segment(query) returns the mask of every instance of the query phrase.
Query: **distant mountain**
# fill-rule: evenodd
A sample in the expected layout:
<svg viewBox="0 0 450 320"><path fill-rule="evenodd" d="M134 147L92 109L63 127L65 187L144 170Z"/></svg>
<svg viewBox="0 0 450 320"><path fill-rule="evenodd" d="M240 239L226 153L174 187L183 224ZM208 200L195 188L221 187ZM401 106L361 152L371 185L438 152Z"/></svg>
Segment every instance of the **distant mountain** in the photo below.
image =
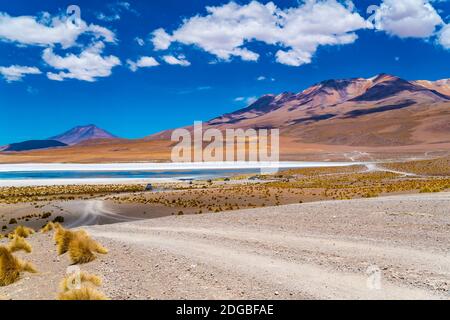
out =
<svg viewBox="0 0 450 320"><path fill-rule="evenodd" d="M91 140L102 139L113 139L117 138L117 137L106 131L94 125L88 125L86 126L77 126L62 134L49 138L49 140L54 140L62 142L68 145L75 145L85 141Z"/></svg>
<svg viewBox="0 0 450 320"><path fill-rule="evenodd" d="M279 128L281 136L297 143L375 147L385 146L446 143L450 142L450 80L428 81L408 81L390 74L380 74L372 78L336 79L326 80L298 93L287 92L277 95L268 94L263 96L247 107L215 118L204 124L205 129L210 127L222 130L229 128ZM145 138L147 140L170 139L170 131L165 131ZM192 126L186 128L192 131Z"/></svg>
<svg viewBox="0 0 450 320"><path fill-rule="evenodd" d="M14 152L27 151L40 149L44 149L67 146L67 144L58 141L52 140L28 140L30 141L26 141L18 143L13 143L9 145L4 147L5 148L1 151L9 151Z"/></svg>
<svg viewBox="0 0 450 320"><path fill-rule="evenodd" d="M364 152L381 154L385 157L399 153L407 155L424 153L432 151L450 150L450 80L429 81L425 80L409 81L393 75L380 74L370 78L333 79L320 82L298 93L290 92L264 95L247 107L222 115L204 123L204 130L211 128L223 131L227 129L272 128L280 130L280 157L286 160L317 159L317 155L326 154L326 159L339 155L346 157L347 152ZM53 162L99 162L169 160L174 142L170 141L173 130L168 130L137 140L113 139L112 135L94 126L76 127L65 134L51 138L69 144L79 144L68 147L33 152L33 158L26 153L0 158L0 162L25 162L30 161ZM192 126L187 126L186 130L193 130Z"/></svg>

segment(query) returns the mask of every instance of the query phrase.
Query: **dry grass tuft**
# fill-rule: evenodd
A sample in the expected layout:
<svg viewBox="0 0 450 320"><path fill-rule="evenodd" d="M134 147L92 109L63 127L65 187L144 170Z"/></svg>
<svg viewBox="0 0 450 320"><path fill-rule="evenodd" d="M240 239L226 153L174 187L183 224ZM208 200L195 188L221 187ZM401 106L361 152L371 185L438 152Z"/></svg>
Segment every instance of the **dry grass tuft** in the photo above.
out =
<svg viewBox="0 0 450 320"><path fill-rule="evenodd" d="M16 235L20 237L26 238L35 233L35 232L33 229L20 225L11 233L14 235Z"/></svg>
<svg viewBox="0 0 450 320"><path fill-rule="evenodd" d="M78 275L79 277L79 281L81 282L81 285L86 285L86 284L90 285L97 286L97 287L102 285L102 280L100 277L85 272L81 272L79 275L76 274L71 274L67 276L61 281L60 286L61 291L66 292L72 290L72 289L75 285L77 281Z"/></svg>
<svg viewBox="0 0 450 320"><path fill-rule="evenodd" d="M85 272L81 272L80 274L72 274L67 276L61 281L60 285L61 293L59 293L58 298L60 300L105 300L109 299L101 292L94 288L100 286L101 286L102 282L101 278L95 275L92 275ZM79 280L78 285L81 287L74 288Z"/></svg>
<svg viewBox="0 0 450 320"><path fill-rule="evenodd" d="M73 263L77 264L81 264L90 262L96 259L95 253L105 254L108 252L107 249L102 246L97 242L91 238L85 233L76 233L74 237L71 241L69 245L69 254L71 259Z"/></svg>
<svg viewBox="0 0 450 320"><path fill-rule="evenodd" d="M90 262L96 259L95 253L104 254L108 253L108 250L101 245L90 237L84 230L75 231L71 231L63 228L59 226L56 230L54 237L59 255L69 252L70 258L74 264L81 264Z"/></svg>
<svg viewBox="0 0 450 320"><path fill-rule="evenodd" d="M23 261L12 254L6 247L0 246L0 286L6 286L11 284L17 281L20 277L21 272L25 272L36 273L37 271L31 263Z"/></svg>
<svg viewBox="0 0 450 320"><path fill-rule="evenodd" d="M93 288L89 287L83 287L79 289L75 289L65 292L59 293L58 298L60 300L108 300L108 298L101 292Z"/></svg>
<svg viewBox="0 0 450 320"><path fill-rule="evenodd" d="M32 247L23 237L16 235L14 237L7 246L7 249L12 253L23 250L24 251L28 253L31 253L32 251Z"/></svg>
<svg viewBox="0 0 450 320"><path fill-rule="evenodd" d="M54 235L54 239L56 243L57 247L58 254L61 255L67 252L69 248L70 243L77 233L86 233L83 231L72 231L65 229L62 227L57 227Z"/></svg>
<svg viewBox="0 0 450 320"><path fill-rule="evenodd" d="M43 228L41 228L40 232L42 233L46 233L52 231L52 230L60 228L61 226L60 224L56 222L57 223L52 222L48 222Z"/></svg>

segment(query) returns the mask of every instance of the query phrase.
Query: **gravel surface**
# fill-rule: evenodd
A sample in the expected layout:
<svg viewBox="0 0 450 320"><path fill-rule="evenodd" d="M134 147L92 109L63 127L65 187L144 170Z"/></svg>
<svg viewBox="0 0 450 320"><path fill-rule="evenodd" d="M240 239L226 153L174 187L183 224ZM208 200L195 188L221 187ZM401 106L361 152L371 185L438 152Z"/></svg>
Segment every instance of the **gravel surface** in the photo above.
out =
<svg viewBox="0 0 450 320"><path fill-rule="evenodd" d="M331 201L196 215L175 216L84 228L96 239L109 249L110 253L80 268L101 276L104 280L103 291L113 299L450 299L450 193L439 193L341 201ZM17 283L0 289L0 296L12 299L54 299L58 291L58 284L70 263L66 255L57 258L51 234L32 236L33 253L19 255L35 264L41 273L34 275L26 275Z"/></svg>

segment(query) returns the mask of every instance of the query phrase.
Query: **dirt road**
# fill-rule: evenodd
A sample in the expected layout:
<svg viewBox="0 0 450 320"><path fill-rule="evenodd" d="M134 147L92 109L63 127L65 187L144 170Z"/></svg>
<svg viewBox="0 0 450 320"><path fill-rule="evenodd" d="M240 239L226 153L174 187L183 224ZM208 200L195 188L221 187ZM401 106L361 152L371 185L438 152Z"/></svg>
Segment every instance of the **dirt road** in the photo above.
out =
<svg viewBox="0 0 450 320"><path fill-rule="evenodd" d="M114 299L314 299L450 299L450 193L422 195L398 196L360 200L320 202L222 213L169 217L85 228L96 238L110 249L110 254L82 268L100 275L105 279L104 292ZM48 271L45 280L54 291L68 264L66 257L55 259L54 249L50 249L48 236L39 236L32 239L35 250L34 256L42 256L34 263ZM28 277L9 287L0 289L0 293L12 298L52 297L44 293L36 294L36 288L44 279L39 275ZM41 260L46 254L48 262Z"/></svg>

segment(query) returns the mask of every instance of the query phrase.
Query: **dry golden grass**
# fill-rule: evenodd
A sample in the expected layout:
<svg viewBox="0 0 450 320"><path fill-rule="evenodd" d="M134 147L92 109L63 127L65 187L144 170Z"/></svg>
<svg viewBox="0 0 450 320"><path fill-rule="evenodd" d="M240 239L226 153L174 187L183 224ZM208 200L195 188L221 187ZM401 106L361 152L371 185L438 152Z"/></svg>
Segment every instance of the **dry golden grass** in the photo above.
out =
<svg viewBox="0 0 450 320"><path fill-rule="evenodd" d="M35 232L33 229L20 225L12 232L13 237L16 236L17 236L21 237L26 238L35 233Z"/></svg>
<svg viewBox="0 0 450 320"><path fill-rule="evenodd" d="M87 272L82 272L79 274L71 274L67 276L61 281L60 286L61 291L58 295L58 300L107 300L108 298L101 292L94 288L102 285L102 281L100 277L86 273ZM78 284L78 288L76 287Z"/></svg>
<svg viewBox="0 0 450 320"><path fill-rule="evenodd" d="M128 192L136 192L145 190L145 185L74 185L70 186L40 186L18 187L0 187L0 203L10 204L31 202L57 200L73 200L77 198L91 198L102 195L111 194L116 194Z"/></svg>
<svg viewBox="0 0 450 320"><path fill-rule="evenodd" d="M392 170L402 171L416 174L420 175L439 176L450 176L450 156L429 160L412 161L408 162L392 163L383 164L383 166Z"/></svg>
<svg viewBox="0 0 450 320"><path fill-rule="evenodd" d="M22 272L26 272L35 273L37 272L35 268L31 263L23 261L12 254L6 247L0 246L0 286L6 286L11 284L15 282L19 279Z"/></svg>
<svg viewBox="0 0 450 320"><path fill-rule="evenodd" d="M10 242L7 246L8 250L12 253L23 250L24 251L28 253L31 253L32 251L32 247L23 237L16 235L15 236Z"/></svg>
<svg viewBox="0 0 450 320"><path fill-rule="evenodd" d="M364 170L366 166L358 165L353 166L333 167L328 167L306 168L300 168L285 170L280 173L281 176L298 175L308 176L325 175L335 174L354 173L360 172Z"/></svg>
<svg viewBox="0 0 450 320"><path fill-rule="evenodd" d="M97 286L97 287L102 285L102 280L100 277L85 272L81 272L79 275L75 274L71 274L67 276L61 281L60 286L61 291L65 292L73 289L73 288L77 283L78 279L80 281L80 285L90 285Z"/></svg>
<svg viewBox="0 0 450 320"><path fill-rule="evenodd" d="M41 228L40 232L42 233L46 233L58 228L61 226L59 223L49 222L42 228Z"/></svg>
<svg viewBox="0 0 450 320"><path fill-rule="evenodd" d="M72 239L69 244L69 255L71 259L74 264L82 264L90 262L96 259L95 253L105 254L108 253L108 250L91 238L85 233L76 233Z"/></svg>
<svg viewBox="0 0 450 320"><path fill-rule="evenodd" d="M55 241L57 245L57 250L59 255L69 252L69 255L73 263L77 264L81 264L90 262L96 259L95 253L105 254L108 252L107 249L102 246L97 242L90 237L84 230L72 231L65 229L62 227L57 227L54 237Z"/></svg>
<svg viewBox="0 0 450 320"><path fill-rule="evenodd" d="M67 252L69 248L69 244L75 235L75 232L68 230L67 230L62 227L59 227L55 229L54 240L57 246L57 251L58 255L61 255Z"/></svg>
<svg viewBox="0 0 450 320"><path fill-rule="evenodd" d="M79 289L75 289L65 292L59 293L58 298L60 300L108 300L107 296L101 292L93 288L89 287L83 287Z"/></svg>

